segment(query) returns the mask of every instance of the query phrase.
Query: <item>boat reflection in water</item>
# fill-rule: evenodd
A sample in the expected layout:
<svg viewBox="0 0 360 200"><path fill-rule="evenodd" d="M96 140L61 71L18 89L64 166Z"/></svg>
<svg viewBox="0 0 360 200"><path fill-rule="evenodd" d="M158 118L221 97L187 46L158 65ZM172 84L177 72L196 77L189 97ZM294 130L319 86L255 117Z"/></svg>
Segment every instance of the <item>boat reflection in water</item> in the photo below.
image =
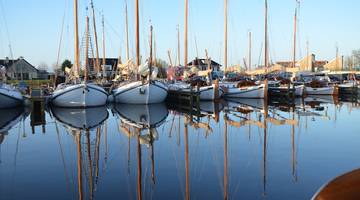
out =
<svg viewBox="0 0 360 200"><path fill-rule="evenodd" d="M139 104L138 105L134 104L118 104L114 105L113 110L119 116L121 121L125 124L136 128L143 129L150 129L155 128L161 126L163 122L164 122L168 115L168 111L165 103L161 103L159 104L151 104L147 105Z"/></svg>
<svg viewBox="0 0 360 200"><path fill-rule="evenodd" d="M0 145L4 140L6 135L8 135L8 131L15 127L16 125L27 117L29 113L25 111L26 110L22 107L16 107L14 108L0 109Z"/></svg>
<svg viewBox="0 0 360 200"><path fill-rule="evenodd" d="M137 142L137 199L143 199L142 182L143 175L142 168L142 150L141 145L145 145L150 152L151 168L151 179L153 184L156 184L155 169L154 142L158 140L159 136L156 128L160 127L166 120L169 113L165 103L161 103L157 104L151 104L147 105L139 104L117 104L113 106L113 111L119 118L119 129L123 133L128 137L128 171L130 171L130 137L136 138Z"/></svg>
<svg viewBox="0 0 360 200"><path fill-rule="evenodd" d="M83 109L79 108L67 108L55 107L51 107L51 112L55 119L65 125L68 126L73 129L80 130L91 130L99 126L107 119L109 115L106 107L96 107Z"/></svg>
<svg viewBox="0 0 360 200"><path fill-rule="evenodd" d="M79 199L92 199L94 198L100 172L99 168L101 136L104 132L105 143L107 146L107 130L106 121L109 115L106 107L80 108L68 108L50 107L51 113L55 120L56 129L62 156L61 157L65 167L64 151L60 139L59 129L56 122L60 122L73 137L76 145L76 156L77 160L76 164L77 174L77 187L78 193L76 197ZM107 156L107 150L105 147L105 162L106 164ZM91 134L93 130L95 134ZM88 190L88 194L84 192Z"/></svg>

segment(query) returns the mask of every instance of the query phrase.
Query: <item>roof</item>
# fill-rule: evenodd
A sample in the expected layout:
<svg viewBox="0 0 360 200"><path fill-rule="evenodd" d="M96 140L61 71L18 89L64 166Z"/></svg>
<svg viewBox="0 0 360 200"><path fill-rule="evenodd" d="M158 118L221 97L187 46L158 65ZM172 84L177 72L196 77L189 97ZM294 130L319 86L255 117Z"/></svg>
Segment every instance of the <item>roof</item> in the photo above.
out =
<svg viewBox="0 0 360 200"><path fill-rule="evenodd" d="M5 68L8 69L8 67L9 67L17 61L18 60L15 60L6 58L4 59L0 59L0 65L7 67Z"/></svg>
<svg viewBox="0 0 360 200"><path fill-rule="evenodd" d="M27 65L31 67L37 71L39 70L36 68L22 57L19 58L15 60L13 59L4 58L6 59L0 59L0 65L7 67L5 68L7 69L13 65L20 61L24 61Z"/></svg>
<svg viewBox="0 0 360 200"><path fill-rule="evenodd" d="M208 64L206 59L202 59L196 58L194 60L188 63L188 67L189 66L194 64L195 66L206 65ZM214 66L221 66L220 64L212 60L211 61L211 65Z"/></svg>

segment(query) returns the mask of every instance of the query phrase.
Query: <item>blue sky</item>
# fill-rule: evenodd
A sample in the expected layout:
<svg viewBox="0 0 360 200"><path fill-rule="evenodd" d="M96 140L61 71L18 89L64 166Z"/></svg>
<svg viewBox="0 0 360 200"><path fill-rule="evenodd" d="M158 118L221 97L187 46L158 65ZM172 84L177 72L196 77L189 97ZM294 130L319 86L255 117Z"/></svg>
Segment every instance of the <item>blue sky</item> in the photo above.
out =
<svg viewBox="0 0 360 200"><path fill-rule="evenodd" d="M8 46L10 40L15 58L23 56L35 65L44 62L50 66L56 62L60 36L62 20L64 13L66 17L61 52L61 60L68 58L73 59L73 0L0 0L2 7L0 19L0 58L11 55ZM316 54L318 59L332 59L335 55L335 48L337 43L341 54L348 55L352 50L360 48L360 21L357 13L360 8L360 0L301 0L299 19L298 58L306 55L306 41L309 40L310 51ZM141 51L143 55L148 55L148 40L150 19L155 31L157 56L167 61L167 50L171 50L174 61L176 56L176 28L179 23L181 34L181 62L183 58L184 0L140 0L140 23ZM223 62L223 11L223 0L189 0L189 61L196 56L205 57L205 49L208 49L210 56L218 62ZM262 59L260 53L263 40L263 30L264 0L229 0L229 64L239 64L247 54L247 33L250 29L253 34L253 64L261 64ZM270 54L271 60L290 60L292 56L293 18L296 0L269 0L269 32ZM125 56L124 33L124 10L125 0L94 0L97 18L100 43L102 38L101 27L101 12L105 17L106 57ZM134 0L128 0L130 39L130 55L135 57L134 34ZM79 0L80 19L80 32L82 36L85 28L86 7L91 0ZM196 37L197 49L195 44Z"/></svg>

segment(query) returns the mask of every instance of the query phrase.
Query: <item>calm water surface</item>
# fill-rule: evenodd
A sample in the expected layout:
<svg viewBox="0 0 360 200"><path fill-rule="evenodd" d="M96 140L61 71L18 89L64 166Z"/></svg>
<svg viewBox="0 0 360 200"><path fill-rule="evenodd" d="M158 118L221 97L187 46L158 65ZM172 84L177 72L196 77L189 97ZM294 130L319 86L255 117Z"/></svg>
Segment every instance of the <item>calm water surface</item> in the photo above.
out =
<svg viewBox="0 0 360 200"><path fill-rule="evenodd" d="M50 108L44 113L27 109L9 109L0 111L0 132L1 136L0 167L0 199L169 199L310 199L323 184L344 173L360 167L360 110L355 103L340 101L329 97L313 98L309 97L304 100L297 100L294 105L283 105L272 101L268 106L259 100L240 100L232 99L216 104L208 102L201 103L199 112L186 110L185 106L171 106L163 104L147 106L119 105L82 110L76 109Z"/></svg>

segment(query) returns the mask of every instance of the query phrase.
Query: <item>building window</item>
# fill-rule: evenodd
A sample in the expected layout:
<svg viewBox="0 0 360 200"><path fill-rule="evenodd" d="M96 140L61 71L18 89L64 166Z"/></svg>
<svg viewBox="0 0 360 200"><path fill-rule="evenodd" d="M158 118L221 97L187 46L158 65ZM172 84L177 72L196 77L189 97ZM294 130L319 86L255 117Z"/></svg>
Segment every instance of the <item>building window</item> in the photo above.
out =
<svg viewBox="0 0 360 200"><path fill-rule="evenodd" d="M29 80L29 74L27 73L23 73L23 80Z"/></svg>

